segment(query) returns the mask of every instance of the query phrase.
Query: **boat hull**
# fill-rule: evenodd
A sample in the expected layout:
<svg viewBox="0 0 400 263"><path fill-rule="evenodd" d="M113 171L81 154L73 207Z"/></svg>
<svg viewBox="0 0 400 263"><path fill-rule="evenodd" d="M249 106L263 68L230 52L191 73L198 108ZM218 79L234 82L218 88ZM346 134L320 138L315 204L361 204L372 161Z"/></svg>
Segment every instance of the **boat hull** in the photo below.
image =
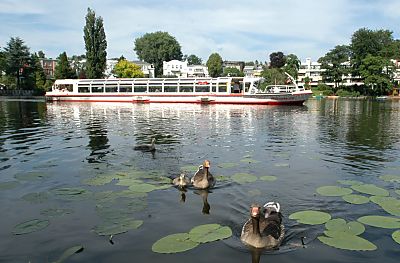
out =
<svg viewBox="0 0 400 263"><path fill-rule="evenodd" d="M225 95L205 94L200 95L198 94L173 94L175 95L167 94L134 94L136 95L128 94L84 94L62 93L47 92L46 97L47 101L59 101L82 102L115 102L138 103L188 103L211 104L250 104L273 105L301 105L311 96L311 92L294 93L286 94L256 94L252 95L234 94Z"/></svg>

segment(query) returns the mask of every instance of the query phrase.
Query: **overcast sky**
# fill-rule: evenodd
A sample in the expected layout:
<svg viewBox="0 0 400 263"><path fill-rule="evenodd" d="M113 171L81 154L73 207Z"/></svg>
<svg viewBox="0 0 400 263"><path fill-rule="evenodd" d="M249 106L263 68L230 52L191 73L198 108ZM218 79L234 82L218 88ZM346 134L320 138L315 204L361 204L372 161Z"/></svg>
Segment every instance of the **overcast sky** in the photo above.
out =
<svg viewBox="0 0 400 263"><path fill-rule="evenodd" d="M218 52L224 60L263 61L269 60L269 54L279 50L286 54L294 53L303 61L309 57L315 60L322 56L336 45L349 43L353 32L362 27L373 29L390 29L396 39L400 38L400 0L231 0L125 0L113 1L107 0L97 1L67 0L63 1L51 0L0 0L0 47L4 47L11 37L21 37L32 52L43 50L48 57L56 57L65 50L68 56L84 54L83 29L88 6L99 16L103 17L108 45L108 58L124 56L132 60L137 58L133 48L135 39L148 32L165 31L174 36L181 45L183 54L194 54L206 61L211 53Z"/></svg>

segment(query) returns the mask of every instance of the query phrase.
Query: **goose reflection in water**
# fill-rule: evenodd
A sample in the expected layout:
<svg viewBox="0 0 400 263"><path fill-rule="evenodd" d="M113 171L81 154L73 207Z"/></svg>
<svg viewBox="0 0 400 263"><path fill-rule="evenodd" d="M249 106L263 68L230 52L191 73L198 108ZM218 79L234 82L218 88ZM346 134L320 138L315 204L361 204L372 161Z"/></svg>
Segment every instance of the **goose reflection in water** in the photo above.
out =
<svg viewBox="0 0 400 263"><path fill-rule="evenodd" d="M203 203L202 212L204 214L210 214L210 204L208 202L207 197L208 199L208 194L211 193L208 189L204 189L200 190L195 190L194 193L200 195L202 198Z"/></svg>

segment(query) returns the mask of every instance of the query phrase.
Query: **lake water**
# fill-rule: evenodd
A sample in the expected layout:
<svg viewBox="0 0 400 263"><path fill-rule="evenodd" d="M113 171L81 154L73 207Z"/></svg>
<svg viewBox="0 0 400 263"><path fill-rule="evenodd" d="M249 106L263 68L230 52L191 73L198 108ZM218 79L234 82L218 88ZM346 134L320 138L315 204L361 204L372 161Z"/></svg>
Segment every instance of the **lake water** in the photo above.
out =
<svg viewBox="0 0 400 263"><path fill-rule="evenodd" d="M340 197L328 197L317 194L316 188L326 185L340 185L337 180L356 180L388 189L392 197L400 198L394 191L400 188L397 183L383 181L378 177L384 175L400 175L400 103L396 101L309 100L301 107L222 105L81 103L51 103L28 101L0 101L0 224L0 262L54 262L68 248L78 245L85 247L83 251L70 257L68 262L255 262L255 253L242 245L239 238L242 225L249 216L249 207L253 202L280 201L287 233L280 250L261 254L260 262L377 262L397 262L400 257L400 246L390 238L394 230L366 226L366 231L361 236L378 246L376 251L352 251L336 249L320 242L317 237L323 234L324 225L308 226L289 219L290 214L303 210L318 210L351 221L366 215L390 215L372 202L361 205L349 204ZM224 176L209 193L189 189L184 193L173 187L115 200L107 197L123 192L128 187L117 185L118 179L102 185L87 184L93 178L112 176L119 178L143 171L147 182L176 177L182 170L192 170L206 159L210 160L212 173L216 176ZM187 232L197 225L215 223L231 227L233 234L231 238L204 244L185 252L173 254L159 254L152 252L152 245L161 238L171 234ZM113 237L97 235L93 230L102 223L107 212L117 216L127 213L133 218L144 221L139 228ZM48 220L49 225L42 230L22 235L13 235L16 225L34 219ZM136 144L149 142L152 136L157 138L155 154L133 151ZM258 177L257 181L241 184L228 180L237 173L247 173ZM62 209L66 213L58 216L46 214L47 209ZM70 188L86 191L70 195L59 192ZM259 180L264 175L276 176L276 181ZM300 244L303 236L306 243L305 248Z"/></svg>

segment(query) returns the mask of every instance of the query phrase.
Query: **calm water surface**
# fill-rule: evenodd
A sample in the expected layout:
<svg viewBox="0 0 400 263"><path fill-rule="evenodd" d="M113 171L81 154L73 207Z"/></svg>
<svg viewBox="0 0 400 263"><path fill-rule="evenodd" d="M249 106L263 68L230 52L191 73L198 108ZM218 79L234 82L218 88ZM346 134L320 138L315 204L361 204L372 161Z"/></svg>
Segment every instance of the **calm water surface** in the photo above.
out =
<svg viewBox="0 0 400 263"><path fill-rule="evenodd" d="M365 183L372 183L390 190L392 197L398 185L380 180L379 176L387 174L400 175L399 153L400 103L392 102L329 100L310 100L302 107L163 104L59 103L0 101L0 183L12 181L18 185L11 189L0 189L0 262L53 262L68 248L80 244L84 246L84 251L69 258L67 262L151 262L227 262L252 262L252 252L241 244L239 238L242 225L248 217L250 204L275 200L281 203L287 234L280 251L261 254L260 262L376 262L381 259L385 262L399 262L400 246L391 239L392 230L367 227L363 236L379 248L372 252L355 252L336 249L322 244L316 237L322 234L324 226L305 226L287 218L293 212L309 209L326 211L334 217L342 217L349 221L365 215L387 215L380 207L372 203L361 205L348 204L339 197L326 197L316 194L316 188L325 185L336 185L339 179L359 180ZM100 186L85 185L84 181L98 175L126 174L140 170L172 178L178 175L183 166L199 166L205 158L211 161L211 173L228 177L236 173L249 173L257 176L274 175L278 179L273 182L258 181L253 183L241 184L221 180L210 193L187 190L185 203L178 189L173 187L148 193L147 197L136 199L136 205L125 206L126 202L120 202L114 213L127 211L136 219L145 221L140 228L114 237L112 245L106 237L98 235L91 230L103 221L96 208L102 197L73 200L61 200L54 195L54 189L75 187L84 188L94 196L105 191L119 192L128 188L112 183ZM192 227L208 223L217 223L231 227L234 236L226 240L204 244L184 253L170 254L156 254L151 251L152 244L166 235L189 231ZM43 230L24 235L13 235L14 225L33 219L49 219L50 225ZM134 151L133 147L139 143L148 143L153 136L157 138L157 151L153 154ZM40 212L49 208L69 209L71 213L62 216L46 217ZM35 201L26 200L26 194L41 193L44 197ZM222 168L217 165L225 163L237 163L236 167ZM301 247L300 237L306 237L307 247Z"/></svg>

